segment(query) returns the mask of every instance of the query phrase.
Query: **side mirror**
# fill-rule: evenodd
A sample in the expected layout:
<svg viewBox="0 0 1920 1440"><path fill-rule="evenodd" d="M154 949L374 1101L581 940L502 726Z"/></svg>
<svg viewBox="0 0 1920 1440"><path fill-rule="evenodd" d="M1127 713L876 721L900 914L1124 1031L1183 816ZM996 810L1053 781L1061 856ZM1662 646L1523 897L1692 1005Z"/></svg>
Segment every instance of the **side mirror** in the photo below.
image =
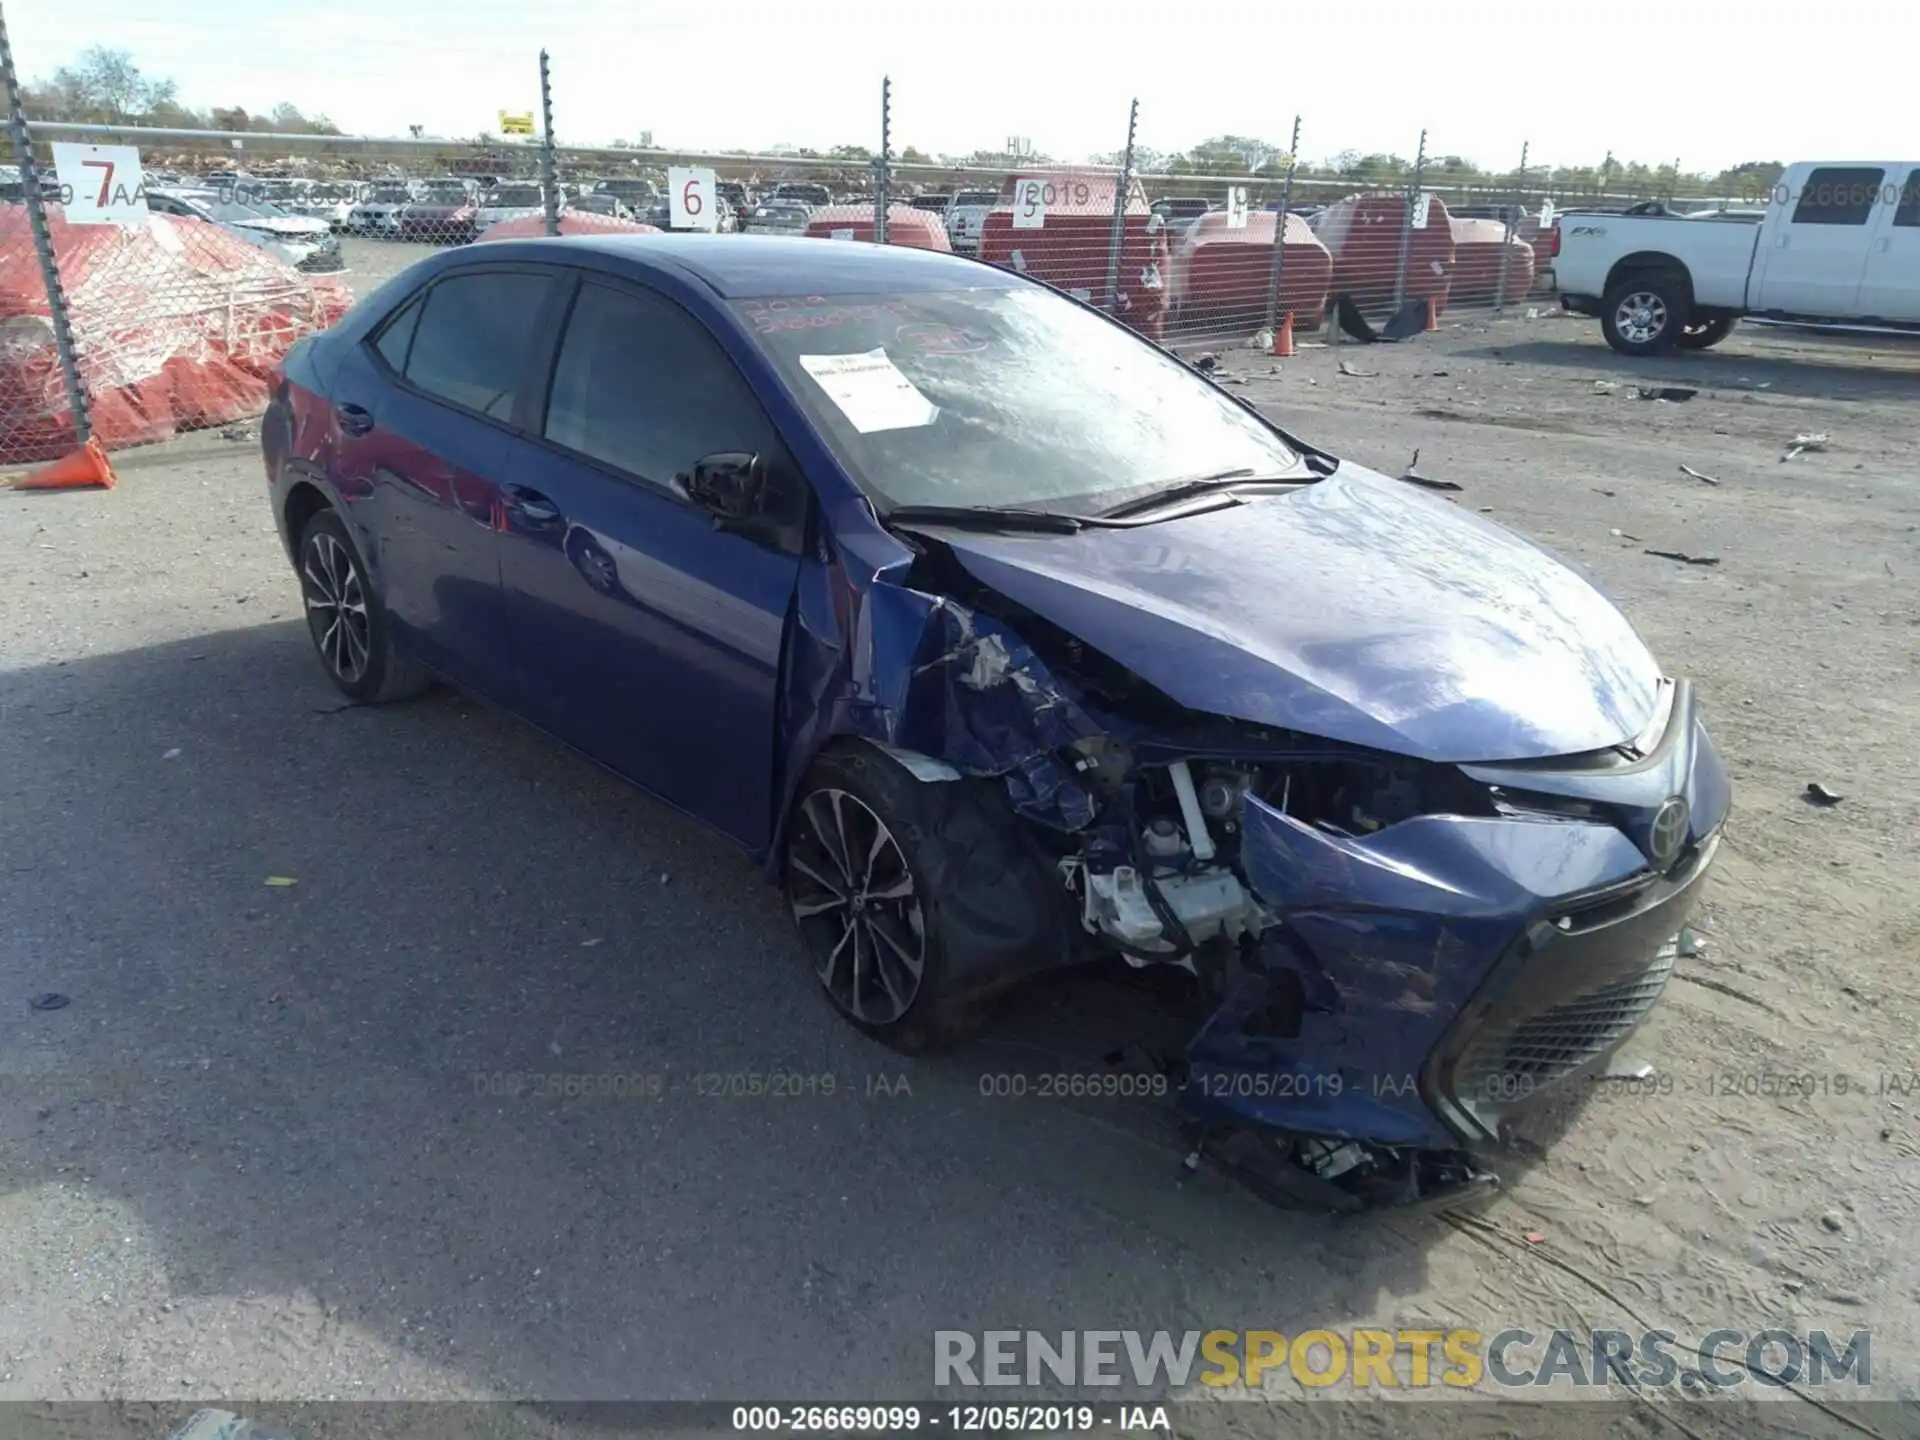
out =
<svg viewBox="0 0 1920 1440"><path fill-rule="evenodd" d="M718 523L737 522L757 514L761 509L767 482L765 466L758 454L742 452L718 452L704 457L696 462L691 473L675 477L674 488L690 503L710 514Z"/></svg>

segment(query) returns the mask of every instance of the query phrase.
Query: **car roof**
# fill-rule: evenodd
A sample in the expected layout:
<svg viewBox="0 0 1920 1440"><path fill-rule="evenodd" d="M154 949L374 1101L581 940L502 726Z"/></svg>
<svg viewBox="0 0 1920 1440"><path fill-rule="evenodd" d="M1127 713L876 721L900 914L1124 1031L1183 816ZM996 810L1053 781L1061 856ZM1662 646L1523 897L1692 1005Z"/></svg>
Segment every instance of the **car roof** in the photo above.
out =
<svg viewBox="0 0 1920 1440"><path fill-rule="evenodd" d="M703 282L721 297L730 299L810 294L831 295L980 288L1014 288L1029 283L1016 275L960 256L908 247L825 241L813 237L688 234L580 236L519 242L530 248L554 249L560 257L589 250L619 262L619 267L636 273L672 269Z"/></svg>

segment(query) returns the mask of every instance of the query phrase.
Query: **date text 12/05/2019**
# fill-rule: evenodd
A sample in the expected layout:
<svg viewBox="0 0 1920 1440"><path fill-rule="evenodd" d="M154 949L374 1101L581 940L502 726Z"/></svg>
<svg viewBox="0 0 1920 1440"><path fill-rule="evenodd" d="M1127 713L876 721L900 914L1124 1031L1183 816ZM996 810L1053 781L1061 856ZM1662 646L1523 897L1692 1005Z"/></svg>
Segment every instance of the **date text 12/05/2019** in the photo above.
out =
<svg viewBox="0 0 1920 1440"><path fill-rule="evenodd" d="M732 1409L733 1431L790 1434L828 1433L837 1435L938 1433L1031 1434L1053 1435L1100 1430L1165 1434L1171 1427L1165 1405L957 1404L941 1406L901 1405L743 1405Z"/></svg>

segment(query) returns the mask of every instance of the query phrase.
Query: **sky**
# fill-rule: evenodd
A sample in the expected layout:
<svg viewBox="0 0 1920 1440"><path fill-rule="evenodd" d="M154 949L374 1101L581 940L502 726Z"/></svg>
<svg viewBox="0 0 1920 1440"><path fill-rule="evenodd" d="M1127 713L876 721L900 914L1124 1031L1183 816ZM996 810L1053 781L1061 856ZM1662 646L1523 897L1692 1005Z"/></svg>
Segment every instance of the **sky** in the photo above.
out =
<svg viewBox="0 0 1920 1440"><path fill-rule="evenodd" d="M1287 0L1187 0L1174 4L1028 0L809 0L803 4L726 0L573 0L562 13L508 0L352 0L281 8L236 0L81 0L59 5L33 0L7 15L18 70L30 83L96 44L128 51L148 75L176 79L183 104L267 110L285 100L352 133L467 136L498 129L497 112L537 109L539 50L550 51L558 141L593 146L651 131L656 144L696 150L878 144L880 77L893 78L893 143L940 154L999 148L1018 135L1054 159L1077 160L1124 145L1129 101L1140 99L1140 144L1171 152L1218 134L1252 135L1284 146L1297 112L1309 160L1348 150L1413 155L1424 127L1430 155L1459 154L1491 170L1514 168L1527 141L1530 165L1596 165L1604 155L1708 174L1747 160L1877 158L1911 149L1908 93L1900 83L1835 82L1820 57L1855 55L1857 38L1882 33L1896 6L1826 0L1816 27L1786 11L1701 0L1607 0L1607 4L1350 0L1339 6Z"/></svg>

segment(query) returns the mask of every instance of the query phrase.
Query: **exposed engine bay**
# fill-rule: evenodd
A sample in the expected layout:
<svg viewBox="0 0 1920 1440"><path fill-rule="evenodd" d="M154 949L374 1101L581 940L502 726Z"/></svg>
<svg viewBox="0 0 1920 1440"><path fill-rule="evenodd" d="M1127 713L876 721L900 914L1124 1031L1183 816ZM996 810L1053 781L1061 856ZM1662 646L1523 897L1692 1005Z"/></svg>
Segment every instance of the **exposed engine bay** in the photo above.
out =
<svg viewBox="0 0 1920 1440"><path fill-rule="evenodd" d="M1490 764L1437 760L1193 708L1066 629L976 578L942 541L918 536L902 583L873 583L857 615L802 614L812 633L848 635L850 644L796 667L799 702L833 732L865 735L926 780L996 779L1024 835L1020 847L1058 883L1020 922L1033 943L1007 938L1026 880L1002 870L1006 901L983 905L961 966L982 997L1074 958L1118 957L1137 972L1181 972L1197 1005L1179 1054L1159 1056L1191 1145L1189 1166L1217 1162L1265 1194L1334 1211L1471 1203L1496 1183L1478 1157L1508 1145L1517 1115L1602 1065L1656 1001L1716 845L1731 793L1685 683L1662 680L1644 733L1601 751ZM837 675L845 687L831 704L820 698Z"/></svg>

